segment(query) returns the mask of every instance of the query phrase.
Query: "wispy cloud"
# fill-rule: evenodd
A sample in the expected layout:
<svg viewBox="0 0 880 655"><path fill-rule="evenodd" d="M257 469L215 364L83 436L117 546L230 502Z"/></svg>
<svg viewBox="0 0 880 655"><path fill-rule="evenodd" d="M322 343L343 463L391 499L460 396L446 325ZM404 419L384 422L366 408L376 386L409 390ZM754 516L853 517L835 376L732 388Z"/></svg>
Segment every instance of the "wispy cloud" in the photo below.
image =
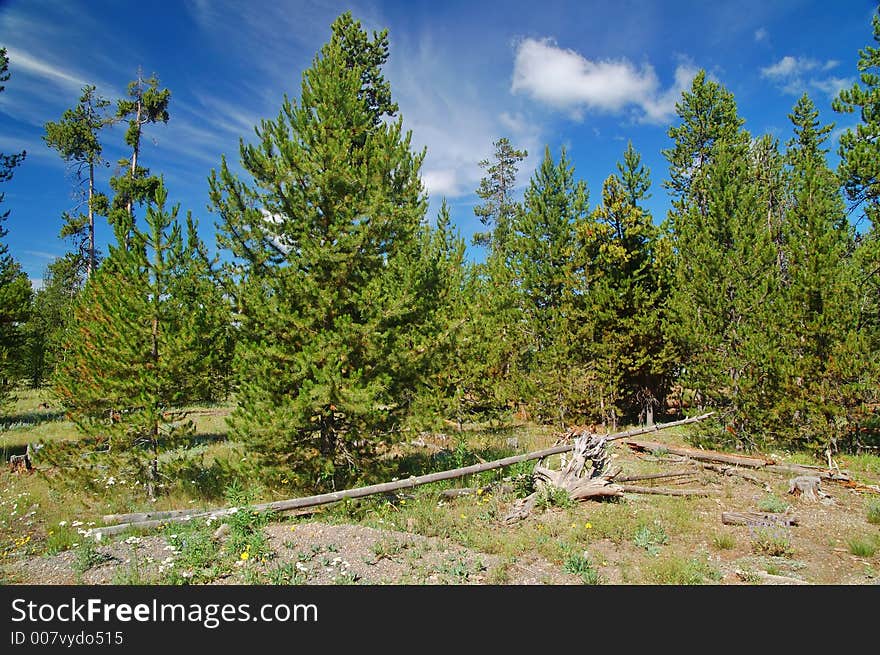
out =
<svg viewBox="0 0 880 655"><path fill-rule="evenodd" d="M786 55L777 62L760 70L761 77L774 83L782 92L792 95L800 95L812 89L816 89L830 97L836 96L839 91L853 83L853 78L845 78L823 75L838 66L840 62L832 59L822 62L813 58Z"/></svg>
<svg viewBox="0 0 880 655"><path fill-rule="evenodd" d="M43 251L27 250L22 251L28 255L39 258L44 259L53 260L60 256L60 255Z"/></svg>
<svg viewBox="0 0 880 655"><path fill-rule="evenodd" d="M414 147L428 147L422 173L423 183L432 199L459 197L473 193L484 173L477 163L490 156L493 141L505 135L516 148L529 150L530 156L538 154L542 127L524 111L517 111L507 95L486 94L486 81L475 78L464 79L457 73L463 66L460 52L452 52L436 43L429 32L422 32L417 40L399 41L387 67L388 76L399 104L406 128L412 130ZM526 180L538 158L532 156L521 166L518 181Z"/></svg>
<svg viewBox="0 0 880 655"><path fill-rule="evenodd" d="M674 84L669 89L663 89L652 65L644 64L639 68L627 59L589 60L574 50L560 48L551 38L538 39L528 38L520 42L516 50L511 92L525 94L540 102L571 113L574 118L580 120L585 110L619 114L628 108L640 109L639 122L663 123L673 115L675 103L681 91L698 71L691 64L680 64L676 71Z"/></svg>
<svg viewBox="0 0 880 655"><path fill-rule="evenodd" d="M768 41L769 37L769 33L765 27L761 27L754 31L754 40L759 43Z"/></svg>

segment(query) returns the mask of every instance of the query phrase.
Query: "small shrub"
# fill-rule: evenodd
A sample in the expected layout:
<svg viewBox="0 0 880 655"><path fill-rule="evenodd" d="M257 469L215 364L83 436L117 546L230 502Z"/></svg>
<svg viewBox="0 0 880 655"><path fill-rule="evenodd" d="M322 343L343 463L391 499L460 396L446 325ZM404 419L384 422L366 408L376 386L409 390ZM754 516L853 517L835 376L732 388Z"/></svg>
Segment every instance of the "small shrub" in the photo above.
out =
<svg viewBox="0 0 880 655"><path fill-rule="evenodd" d="M788 509L789 505L783 500L774 495L769 495L758 502L758 507L761 511L769 513L782 513Z"/></svg>
<svg viewBox="0 0 880 655"><path fill-rule="evenodd" d="M524 498L535 492L534 479L532 473L521 473L512 477L511 483L512 482L514 493L518 498Z"/></svg>
<svg viewBox="0 0 880 655"><path fill-rule="evenodd" d="M548 485L541 489L538 493L535 506L538 510L542 511L552 507L567 508L573 507L574 503L566 490Z"/></svg>
<svg viewBox="0 0 880 655"><path fill-rule="evenodd" d="M71 549L82 538L72 527L62 526L63 527L54 528L49 531L46 541L46 553L50 555L54 555Z"/></svg>
<svg viewBox="0 0 880 655"><path fill-rule="evenodd" d="M867 505L867 519L869 523L874 524L880 524L880 501L876 500L870 500Z"/></svg>
<svg viewBox="0 0 880 655"><path fill-rule="evenodd" d="M263 529L271 520L271 512L258 512L248 505L253 501L253 495L242 491L236 487L230 487L227 493L227 500L238 509L232 513L226 516L225 520L231 530L225 545L226 550L234 555L237 559L246 560L253 558L263 560L272 554L269 548Z"/></svg>
<svg viewBox="0 0 880 655"><path fill-rule="evenodd" d="M716 549L721 550L730 550L734 548L736 543L735 537L729 533L716 533L713 537L713 544Z"/></svg>
<svg viewBox="0 0 880 655"><path fill-rule="evenodd" d="M563 568L564 571L576 575L581 578L583 584L588 585L597 585L601 583L601 577L591 561L588 557L586 552L582 553L573 553L569 554L564 563Z"/></svg>
<svg viewBox="0 0 880 655"><path fill-rule="evenodd" d="M645 549L650 555L655 556L660 553L660 547L668 543L668 538L662 526L658 525L654 527L642 525L637 530L633 540L635 545Z"/></svg>
<svg viewBox="0 0 880 655"><path fill-rule="evenodd" d="M760 527L753 530L752 538L752 548L754 552L770 556L791 557L794 551L787 531L778 529Z"/></svg>
<svg viewBox="0 0 880 655"><path fill-rule="evenodd" d="M848 547L851 554L860 557L868 558L873 557L877 550L876 544L870 541L858 539L852 539L848 541Z"/></svg>
<svg viewBox="0 0 880 655"><path fill-rule="evenodd" d="M305 584L306 580L306 576L300 571L296 567L294 563L288 562L275 567L269 570L266 577L269 584L276 585L298 585Z"/></svg>
<svg viewBox="0 0 880 655"><path fill-rule="evenodd" d="M73 565L74 571L81 575L90 569L112 559L110 556L98 552L95 542L87 537L83 537L83 539L75 551L75 559Z"/></svg>

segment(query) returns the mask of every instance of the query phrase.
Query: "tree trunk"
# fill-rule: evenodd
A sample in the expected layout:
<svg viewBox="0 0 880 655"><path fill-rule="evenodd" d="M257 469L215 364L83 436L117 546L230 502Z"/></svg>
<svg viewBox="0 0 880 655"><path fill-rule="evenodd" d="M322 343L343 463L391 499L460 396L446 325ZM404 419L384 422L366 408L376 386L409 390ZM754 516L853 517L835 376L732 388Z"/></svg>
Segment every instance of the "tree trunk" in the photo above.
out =
<svg viewBox="0 0 880 655"><path fill-rule="evenodd" d="M88 250L87 273L87 278L90 278L96 267L95 244L94 215L93 204L95 180L94 177L94 164L90 161L89 166L88 208Z"/></svg>

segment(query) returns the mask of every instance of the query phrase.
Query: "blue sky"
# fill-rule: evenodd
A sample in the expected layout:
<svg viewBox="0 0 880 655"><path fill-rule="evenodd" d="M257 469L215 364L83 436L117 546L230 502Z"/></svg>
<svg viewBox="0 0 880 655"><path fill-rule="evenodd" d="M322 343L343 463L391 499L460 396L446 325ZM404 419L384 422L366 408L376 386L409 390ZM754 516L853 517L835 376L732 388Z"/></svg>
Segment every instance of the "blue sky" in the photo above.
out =
<svg viewBox="0 0 880 655"><path fill-rule="evenodd" d="M62 212L73 207L73 184L61 159L42 142L43 126L76 102L83 84L92 83L109 99L121 98L140 66L172 91L169 124L150 128L142 163L165 176L171 200L200 219L201 232L212 246L215 216L209 213L207 176L223 154L236 163L239 137L252 140L254 124L277 115L283 94L299 97L301 74L329 35L330 22L348 9L369 29L390 29L390 58L385 70L415 145L428 147L423 173L433 217L442 197L448 198L455 223L467 239L479 228L473 213L482 160L500 135L530 152L518 179L524 187L548 144L556 157L564 144L580 178L587 180L592 206L600 200L602 183L631 139L652 172L654 183L649 207L660 221L669 205L661 185L668 171L660 150L671 145L665 131L674 120L674 103L700 67L732 91L751 134L774 133L783 143L791 136L787 115L800 93L810 92L824 123L836 122L834 139L857 119L832 112L830 101L838 89L855 81L858 50L872 42L870 20L878 4L869 0L601 1L369 1L345 3L317 0L162 0L143 4L127 0L0 0L0 44L8 49L11 77L0 97L0 152L28 151L27 159L5 186L9 250L36 283L53 257L63 254L69 245L58 237ZM104 133L105 155L112 163L125 155L121 125ZM99 224L98 245L106 244L110 230ZM107 168L99 182L106 188Z"/></svg>

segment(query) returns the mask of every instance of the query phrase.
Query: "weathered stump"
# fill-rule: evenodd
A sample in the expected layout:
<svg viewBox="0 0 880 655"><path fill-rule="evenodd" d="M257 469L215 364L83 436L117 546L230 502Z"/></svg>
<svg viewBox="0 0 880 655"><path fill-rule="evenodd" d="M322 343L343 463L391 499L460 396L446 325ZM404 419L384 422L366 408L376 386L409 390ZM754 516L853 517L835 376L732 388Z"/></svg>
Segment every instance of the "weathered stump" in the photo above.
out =
<svg viewBox="0 0 880 655"><path fill-rule="evenodd" d="M820 489L821 479L817 476L799 476L790 480L788 493L796 496L800 496L811 502L817 502L822 498L830 497Z"/></svg>

